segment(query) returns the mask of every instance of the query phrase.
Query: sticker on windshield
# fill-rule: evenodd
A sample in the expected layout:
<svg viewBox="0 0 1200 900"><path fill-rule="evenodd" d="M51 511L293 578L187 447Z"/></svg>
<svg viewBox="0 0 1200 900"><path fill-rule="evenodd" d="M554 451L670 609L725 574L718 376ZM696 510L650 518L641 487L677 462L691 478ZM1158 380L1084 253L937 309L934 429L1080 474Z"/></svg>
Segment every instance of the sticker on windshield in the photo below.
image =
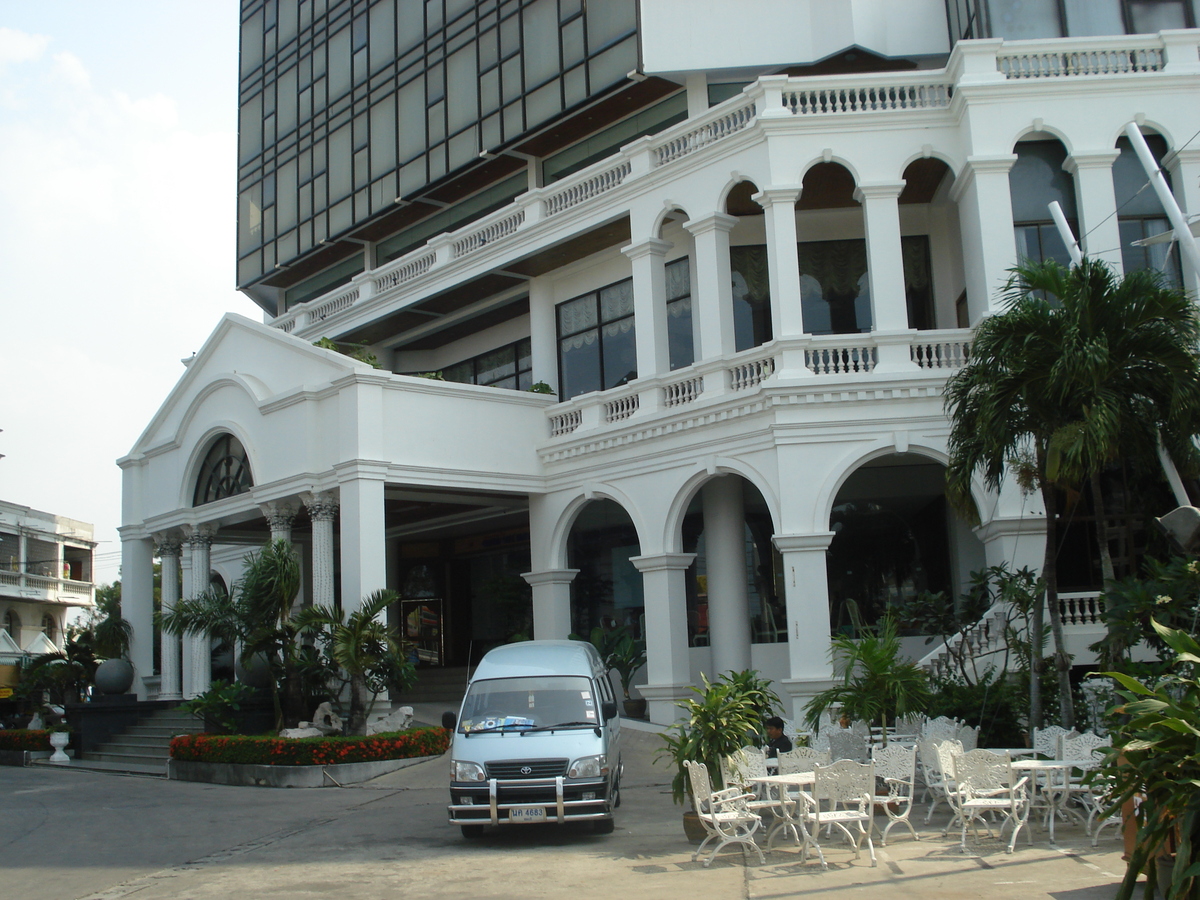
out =
<svg viewBox="0 0 1200 900"><path fill-rule="evenodd" d="M591 699L590 691L586 690L581 690L581 695L582 699L587 700Z"/></svg>
<svg viewBox="0 0 1200 900"><path fill-rule="evenodd" d="M478 720L464 720L461 724L463 732L480 731L513 727L531 727L535 724L533 719L519 716L506 716L502 717L488 717Z"/></svg>
<svg viewBox="0 0 1200 900"><path fill-rule="evenodd" d="M594 707L594 703L593 701L589 699L585 699L584 702L585 707L589 708Z"/></svg>
<svg viewBox="0 0 1200 900"><path fill-rule="evenodd" d="M595 714L594 710L585 710L585 717L588 719L595 719Z"/></svg>

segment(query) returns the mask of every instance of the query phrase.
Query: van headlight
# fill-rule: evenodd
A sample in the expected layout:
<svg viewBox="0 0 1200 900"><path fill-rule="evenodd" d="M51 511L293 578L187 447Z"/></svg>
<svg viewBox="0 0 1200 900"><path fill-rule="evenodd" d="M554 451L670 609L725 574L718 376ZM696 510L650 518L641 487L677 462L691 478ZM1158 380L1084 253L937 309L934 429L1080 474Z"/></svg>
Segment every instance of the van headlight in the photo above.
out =
<svg viewBox="0 0 1200 900"><path fill-rule="evenodd" d="M584 757L573 761L567 773L570 778L597 778L608 774L609 768L606 754Z"/></svg>
<svg viewBox="0 0 1200 900"><path fill-rule="evenodd" d="M481 782L487 780L482 766L477 763L468 761L451 760L451 780L455 782Z"/></svg>

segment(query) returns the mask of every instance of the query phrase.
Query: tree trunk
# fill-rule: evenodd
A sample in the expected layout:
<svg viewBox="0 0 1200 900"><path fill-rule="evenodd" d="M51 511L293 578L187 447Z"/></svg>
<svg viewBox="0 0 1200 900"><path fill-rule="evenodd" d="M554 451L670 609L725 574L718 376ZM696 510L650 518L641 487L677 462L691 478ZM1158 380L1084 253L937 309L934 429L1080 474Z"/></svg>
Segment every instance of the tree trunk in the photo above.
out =
<svg viewBox="0 0 1200 900"><path fill-rule="evenodd" d="M1045 508L1047 529L1045 558L1042 575L1046 584L1046 603L1054 646L1054 657L1059 689L1060 725L1069 729L1073 727L1074 715L1070 679L1071 661L1065 650L1065 641L1057 590L1057 496L1053 485L1043 482L1042 493ZM1039 639L1034 644L1035 653L1039 656L1038 670L1040 674L1040 636L1042 629L1040 604L1035 604L1035 630ZM1034 722L1031 709L1031 728Z"/></svg>
<svg viewBox="0 0 1200 900"><path fill-rule="evenodd" d="M1108 592L1115 581L1115 573L1109 543L1109 531L1099 474L1093 473L1090 479L1090 484L1093 500L1093 506L1096 518L1096 528L1102 574L1104 592ZM1102 649L1101 666L1106 669L1114 669L1120 667L1120 660L1125 656L1125 649L1116 637L1117 631L1110 625L1109 630L1108 647ZM1132 548L1132 542L1127 545Z"/></svg>
<svg viewBox="0 0 1200 900"><path fill-rule="evenodd" d="M367 711L366 695L368 690L365 678L361 675L352 675L349 682L350 697L349 718L347 733L353 735L365 735Z"/></svg>

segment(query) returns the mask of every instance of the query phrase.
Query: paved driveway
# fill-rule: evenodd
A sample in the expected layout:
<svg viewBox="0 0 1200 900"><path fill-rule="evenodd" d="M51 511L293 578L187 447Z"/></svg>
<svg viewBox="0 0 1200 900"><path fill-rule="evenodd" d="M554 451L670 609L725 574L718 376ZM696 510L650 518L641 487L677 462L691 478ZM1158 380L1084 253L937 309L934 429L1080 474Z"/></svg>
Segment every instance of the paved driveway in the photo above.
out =
<svg viewBox="0 0 1200 900"><path fill-rule="evenodd" d="M829 872L811 859L803 865L793 849L776 849L763 865L728 847L707 871L694 862L666 788L667 772L651 763L655 737L626 734L626 775L615 835L547 826L514 827L468 842L445 820L447 762L426 761L357 787L298 790L226 787L35 768L0 768L0 897L28 900L297 897L379 900L386 897L463 898L569 897L573 900L676 900L789 897L801 892L886 898L1055 898L1059 900L1110 900L1124 870L1111 828L1094 852L1078 826L1060 827L1057 850L1036 830L1032 849L1022 840L1011 857L995 841L974 845L966 856L936 829L922 828L922 842L903 835L881 850L877 869L839 845L828 851Z"/></svg>

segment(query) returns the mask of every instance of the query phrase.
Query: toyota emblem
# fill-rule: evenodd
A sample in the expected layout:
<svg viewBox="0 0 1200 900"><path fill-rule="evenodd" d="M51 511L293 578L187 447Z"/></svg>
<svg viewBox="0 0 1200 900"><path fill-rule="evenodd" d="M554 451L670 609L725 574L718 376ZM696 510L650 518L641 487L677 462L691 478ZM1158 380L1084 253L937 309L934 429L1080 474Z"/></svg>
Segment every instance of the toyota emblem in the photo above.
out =
<svg viewBox="0 0 1200 900"><path fill-rule="evenodd" d="M527 766L522 766L520 770L521 774L528 776L532 774L532 767L525 765Z"/></svg>

